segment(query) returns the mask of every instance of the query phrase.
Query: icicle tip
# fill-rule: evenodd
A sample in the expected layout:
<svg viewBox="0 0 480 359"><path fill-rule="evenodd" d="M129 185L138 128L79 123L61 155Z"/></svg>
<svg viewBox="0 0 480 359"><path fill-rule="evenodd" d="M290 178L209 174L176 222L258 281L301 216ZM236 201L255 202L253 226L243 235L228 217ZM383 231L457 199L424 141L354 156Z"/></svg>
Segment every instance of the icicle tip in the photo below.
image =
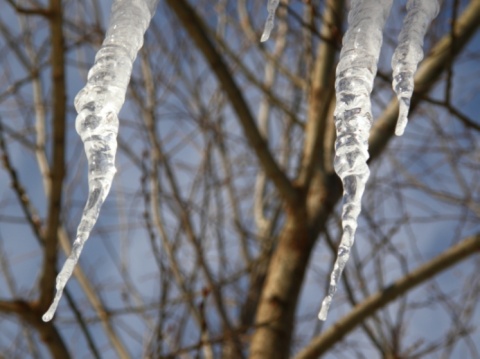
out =
<svg viewBox="0 0 480 359"><path fill-rule="evenodd" d="M48 313L46 313L42 316L42 320L45 322L49 322L53 317L53 315L47 312Z"/></svg>
<svg viewBox="0 0 480 359"><path fill-rule="evenodd" d="M321 321L325 321L327 318L329 309L332 299L332 297L328 296L326 296L323 301L321 307L321 308L318 314L318 319Z"/></svg>
<svg viewBox="0 0 480 359"><path fill-rule="evenodd" d="M273 29L273 22L268 20L266 24L260 40L262 42L266 42L270 37L271 33Z"/></svg>
<svg viewBox="0 0 480 359"><path fill-rule="evenodd" d="M62 296L65 283L59 285L59 281L58 279L59 277L57 275L57 283L55 296L52 303L46 313L42 316L42 321L47 322L51 321L57 309L60 300ZM62 271L59 275L64 271L62 269Z"/></svg>
<svg viewBox="0 0 480 359"><path fill-rule="evenodd" d="M395 130L395 135L398 136L402 136L408 123L408 119L409 105L408 105L401 100L399 102L399 114Z"/></svg>
<svg viewBox="0 0 480 359"><path fill-rule="evenodd" d="M318 319L321 321L326 321L327 317L327 313L325 313L324 309L323 311L323 306L322 308L319 312L318 315Z"/></svg>
<svg viewBox="0 0 480 359"><path fill-rule="evenodd" d="M277 8L279 4L280 0L268 0L267 11L268 9L268 15L267 20L265 24L264 30L260 41L263 42L267 41L269 38L274 26L275 14Z"/></svg>
<svg viewBox="0 0 480 359"><path fill-rule="evenodd" d="M42 320L45 322L47 322L51 321L56 311L60 297L59 298L58 291L57 293L52 304L50 306L46 313L42 316Z"/></svg>

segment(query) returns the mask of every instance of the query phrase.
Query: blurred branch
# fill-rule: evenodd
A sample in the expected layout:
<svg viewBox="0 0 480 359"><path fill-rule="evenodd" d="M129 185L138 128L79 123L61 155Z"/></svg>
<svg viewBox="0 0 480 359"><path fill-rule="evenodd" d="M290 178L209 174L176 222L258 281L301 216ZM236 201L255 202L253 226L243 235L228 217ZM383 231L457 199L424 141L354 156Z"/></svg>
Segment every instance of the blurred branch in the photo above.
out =
<svg viewBox="0 0 480 359"><path fill-rule="evenodd" d="M326 33L317 30L313 23L308 23L290 6L285 5L284 3L280 2L279 6L280 8L284 7L288 10L288 14L300 24L303 28L307 30L313 35L314 35L322 41L336 48L339 52L341 48L341 39L339 31L335 32L335 36L329 36L324 34ZM341 11L337 11L334 15L339 19L341 15ZM343 8L343 0L339 0L339 9ZM322 24L325 24L325 21L329 22L323 15ZM338 23L335 21L328 24L330 27L334 27L333 24ZM308 0L309 6L312 6L311 2L312 1ZM335 5L334 3L330 5Z"/></svg>
<svg viewBox="0 0 480 359"><path fill-rule="evenodd" d="M296 359L304 359L317 358L324 353L365 320L376 311L388 304L415 287L463 260L473 254L477 254L480 250L480 233L465 239L458 244L450 248L440 255L431 260L392 284L383 290L371 296L355 307L351 312L334 324L322 334L318 336L294 358Z"/></svg>
<svg viewBox="0 0 480 359"><path fill-rule="evenodd" d="M40 299L40 308L46 310L53 300L55 285L58 239L57 233L61 221L60 217L62 205L62 185L65 173L65 132L66 110L65 58L64 39L62 25L63 25L62 8L61 0L50 0L50 11L52 15L49 22L50 26L52 48L51 49L52 82L53 86L53 109L52 126L53 130L52 149L52 162L50 168L50 193L46 193L49 202L48 207L48 214L44 252L44 258L40 288L41 292Z"/></svg>
<svg viewBox="0 0 480 359"><path fill-rule="evenodd" d="M47 141L46 138L46 108L43 96L41 72L36 69L38 65L38 61L37 59L38 53L33 44L32 37L33 33L30 28L30 22L24 17L19 17L21 28L25 35L24 46L29 58L31 65L27 65L24 61L22 62L26 71L31 73L31 78L35 116L35 132L36 138L35 143L32 147L35 153L41 176L45 194L48 197L50 193L51 180L50 173L50 168L45 146ZM51 64L49 60L48 65Z"/></svg>
<svg viewBox="0 0 480 359"><path fill-rule="evenodd" d="M4 138L4 131L2 121L0 118L0 148L2 152L2 158L3 164L10 177L14 191L18 198L22 209L26 218L39 242L43 245L45 244L44 232L42 229L42 222L36 210L32 204L23 186L20 182L16 171L12 166ZM103 309L103 305L95 293L91 285L86 277L80 267L77 267L74 272L75 277L79 282L93 306L97 312L100 319L105 328L106 332L114 347L122 347L119 343L118 337L114 334L112 326L109 324L105 309ZM71 248L67 233L62 226L58 230L58 236L63 247L65 253L69 253ZM81 325L88 342L90 343L89 334L83 326ZM73 311L77 313L78 311L73 302L69 300ZM42 310L38 310L38 319L40 320ZM68 290L65 290L65 294L69 298L71 297ZM54 278L57 275L55 271ZM91 350L95 353L95 350Z"/></svg>
<svg viewBox="0 0 480 359"><path fill-rule="evenodd" d="M143 77L145 84L146 93L144 98L133 88L131 89L133 96L137 101L146 105L142 110L142 117L144 121L147 132L148 140L152 146L151 155L151 164L152 168L149 174L146 168L143 169L145 181L142 190L144 194L145 202L149 204L152 212L152 224L159 232L163 250L167 257L169 262L171 272L179 290L185 298L189 311L189 316L192 316L197 326L202 333L203 340L209 340L209 332L202 327L202 315L195 303L195 295L188 287L188 283L182 272L180 264L175 254L175 247L168 233L162 213L160 205L161 199L161 189L159 167L162 163L165 167L172 190L177 196L177 203L182 208L182 201L179 197L177 182L168 163L161 144L157 137L157 123L155 120L155 85L151 70L151 64L146 56L142 56L141 63L141 68ZM204 345L203 350L204 356L208 359L214 358L213 350L210 345ZM151 194L146 193L146 183L147 177L150 182L151 188Z"/></svg>
<svg viewBox="0 0 480 359"><path fill-rule="evenodd" d="M453 66L455 55L454 46L450 46L451 55L448 58L448 66L446 83L445 90L445 99L446 103L450 104L451 99L451 95L453 88L452 83L453 85ZM451 38L451 44L455 44L455 28L458 15L459 4L459 0L453 0L451 12L450 34Z"/></svg>
<svg viewBox="0 0 480 359"><path fill-rule="evenodd" d="M220 49L233 61L235 65L246 79L255 86L268 98L270 103L276 106L291 118L295 124L301 127L304 127L304 123L298 118L297 114L292 111L285 100L275 95L274 91L272 91L271 87L266 84L259 79L257 74L253 73L245 64L242 60L241 56L235 53L222 38L216 36L215 40ZM278 61L270 61L269 64L275 65L275 69L279 70L277 66ZM308 86L304 83L302 85L297 87L304 89Z"/></svg>
<svg viewBox="0 0 480 359"><path fill-rule="evenodd" d="M443 101L437 100L427 96L422 96L422 100L435 105L441 106L447 109L450 113L456 117L467 127L473 129L477 131L480 131L480 124L476 123L474 120L467 116L463 114L454 106L449 102L445 100L446 101Z"/></svg>
<svg viewBox="0 0 480 359"><path fill-rule="evenodd" d="M36 329L38 334L49 350L52 358L59 359L67 359L71 357L60 334L52 322L45 323L41 319L41 312L38 307L22 300L6 301L8 300L0 300L0 313L4 313L10 315L15 314L35 329Z"/></svg>
<svg viewBox="0 0 480 359"><path fill-rule="evenodd" d="M222 57L207 34L206 27L195 11L187 1L183 0L167 0L168 5L173 10L196 45L210 65L212 70L216 75L220 84L224 89L237 115L246 137L253 149L260 163L268 177L274 184L280 194L290 206L295 207L301 197L285 173L278 165L268 148L267 144L260 133L253 117L241 91L235 82L229 70Z"/></svg>
<svg viewBox="0 0 480 359"><path fill-rule="evenodd" d="M35 208L32 204L28 195L24 187L20 181L16 170L12 165L4 136L3 119L0 117L0 149L2 152L1 157L3 165L10 177L12 187L18 199L23 212L33 231L40 243L44 243L44 237L42 231L42 223L39 215Z"/></svg>
<svg viewBox="0 0 480 359"><path fill-rule="evenodd" d="M127 350L116 333L114 327L111 322L109 314L104 305L99 295L89 279L80 266L76 266L73 273L74 277L78 281L90 303L94 309L105 331L106 336L110 341L119 358L126 359L130 357ZM71 251L71 242L63 225L58 230L58 238L63 251L67 256Z"/></svg>
<svg viewBox="0 0 480 359"><path fill-rule="evenodd" d="M322 35L322 39L330 39L330 41L324 40L318 45L317 54L312 75L312 83L309 94L308 117L305 132L305 143L302 156L302 162L299 177L299 181L302 186L308 187L313 174L314 168L322 167L323 163L322 158L326 145L325 137L327 126L327 122L333 122L333 118L329 117L329 110L331 107L331 103L335 101L335 89L334 85L335 63L335 57L337 50L333 40L341 27L342 20L341 15L344 5L344 1L332 0L326 2L321 31Z"/></svg>
<svg viewBox="0 0 480 359"><path fill-rule="evenodd" d="M225 184L233 215L233 223L239 235L240 247L242 250L243 259L248 267L251 263L252 259L248 245L248 235L243 223L243 219L241 215L239 199L235 190L234 178L234 174L231 157L225 142L225 133L223 129L222 121L219 122L218 136L216 136L216 146L219 153L221 165L225 174Z"/></svg>
<svg viewBox="0 0 480 359"><path fill-rule="evenodd" d="M92 353L92 356L96 359L100 359L101 356L95 344L90 330L83 316L78 307L74 301L72 296L69 291L65 291L65 297L69 303L70 307L72 310L79 326L80 326L85 336L86 342Z"/></svg>
<svg viewBox="0 0 480 359"><path fill-rule="evenodd" d="M8 48L14 52L17 57L18 61L22 64L25 69L29 69L31 72L35 72L34 68L29 60L22 50L22 47L20 46L18 37L12 34L11 30L2 22L0 22L0 33L3 37L3 40L8 44ZM24 81L20 80L19 83L25 83ZM10 87L16 86L14 83ZM31 80L29 77L27 80Z"/></svg>
<svg viewBox="0 0 480 359"><path fill-rule="evenodd" d="M291 69L281 63L280 59L274 56L275 55L266 50L266 46L260 41L260 34L257 34L253 27L249 14L246 0L237 0L237 8L240 25L248 41L253 44L257 44L257 49L265 58L265 62L269 62L273 63L278 72L285 76L287 78L297 87L304 89L308 86L308 81L292 72ZM274 35L278 34L278 31L274 31Z"/></svg>
<svg viewBox="0 0 480 359"><path fill-rule="evenodd" d="M254 192L254 208L253 213L256 225L260 233L263 232L270 222L265 215L267 180L265 172L260 169L256 177ZM271 134L271 126L270 122L271 114L271 103L268 95L261 99L258 111L257 120L259 126L259 130L262 136L268 141ZM272 55L276 58L280 58L285 51L286 43L286 38L288 31L288 24L284 17L285 13L285 9L279 9L278 14L279 20L277 29L279 36L275 39L275 43ZM265 94L269 94L273 93L273 89L277 80L277 71L274 62L267 61L264 67L263 82L266 89Z"/></svg>
<svg viewBox="0 0 480 359"><path fill-rule="evenodd" d="M27 8L17 5L14 0L7 0L7 1L15 10L18 13L26 15L38 15L40 16L47 17L51 16L51 12L50 9L38 8Z"/></svg>

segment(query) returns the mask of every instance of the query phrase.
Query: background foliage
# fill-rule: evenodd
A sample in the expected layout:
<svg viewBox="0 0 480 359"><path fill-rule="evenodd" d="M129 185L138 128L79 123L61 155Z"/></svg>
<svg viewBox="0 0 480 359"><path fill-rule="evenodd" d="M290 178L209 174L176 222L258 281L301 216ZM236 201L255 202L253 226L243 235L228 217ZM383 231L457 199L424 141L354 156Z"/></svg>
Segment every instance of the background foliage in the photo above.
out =
<svg viewBox="0 0 480 359"><path fill-rule="evenodd" d="M0 173L0 358L287 358L315 358L322 354L327 358L480 358L478 323L480 224L480 137L479 104L480 0L448 0L426 36L425 59L418 70L410 124L402 138L392 138L398 108L392 92L390 60L403 19L405 1L396 1L384 33L384 45L372 99L375 122L370 138L371 170L354 250L326 323L318 322L317 314L328 280L340 236L341 184L332 168L335 131L332 119L334 104L334 75L348 8L344 1L283 1L280 6L272 38L265 44L258 42L266 15L266 1L238 0L161 0L134 68L126 105L120 115L118 170L112 190L53 323L40 321L52 298L56 271L70 248L86 197L86 162L81 142L74 130L73 97L83 85L106 28L110 2L94 0L82 1L0 0L0 151L3 163Z"/></svg>

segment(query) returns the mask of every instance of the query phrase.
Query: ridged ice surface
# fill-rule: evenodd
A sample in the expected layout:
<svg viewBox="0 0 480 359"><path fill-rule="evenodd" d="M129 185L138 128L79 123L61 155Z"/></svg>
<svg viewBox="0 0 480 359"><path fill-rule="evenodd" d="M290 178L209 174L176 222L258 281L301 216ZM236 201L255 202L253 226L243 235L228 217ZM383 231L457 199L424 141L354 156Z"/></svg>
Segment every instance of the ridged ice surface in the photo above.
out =
<svg viewBox="0 0 480 359"><path fill-rule="evenodd" d="M268 15L267 19L261 39L261 42L266 42L269 38L274 25L275 15L276 10L279 4L279 0L268 0L267 7Z"/></svg>
<svg viewBox="0 0 480 359"><path fill-rule="evenodd" d="M423 58L423 40L428 27L431 22L437 15L440 9L441 1L435 0L409 0L407 4L407 14L404 21L403 27L398 38L399 42L392 59L393 79L393 88L397 95L399 103L399 115L395 132L398 137L403 134L408 121L408 114L414 87L414 77L418 64Z"/></svg>
<svg viewBox="0 0 480 359"><path fill-rule="evenodd" d="M341 179L344 187L342 221L343 232L337 256L330 279L330 284L327 295L323 301L319 315L319 320L325 320L333 297L336 291L338 282L349 256L357 226L357 221L361 208L361 200L369 174L369 169L366 162L369 156L368 151L368 139L372 121L370 95L377 70L377 64L382 42L382 31L392 4L392 0L352 0L348 18L348 29L344 37L339 63L337 67L335 87L336 91L336 106L334 115L337 137L335 145L334 169Z"/></svg>
<svg viewBox="0 0 480 359"><path fill-rule="evenodd" d="M117 146L116 138L118 131L119 124L117 116L124 102L127 86L129 82L133 63L138 51L143 43L143 36L154 12L158 0L114 0L111 11L111 17L104 42L96 55L94 64L88 74L88 80L86 85L77 95L74 102L78 115L75 123L76 129L83 142L88 162L88 182L89 190L88 197L77 232L77 236L73 244L72 251L56 279L56 294L53 302L42 318L45 322L51 320L55 312L67 281L71 276L83 248L98 217L100 209L110 189L113 178L116 171L114 162Z"/></svg>

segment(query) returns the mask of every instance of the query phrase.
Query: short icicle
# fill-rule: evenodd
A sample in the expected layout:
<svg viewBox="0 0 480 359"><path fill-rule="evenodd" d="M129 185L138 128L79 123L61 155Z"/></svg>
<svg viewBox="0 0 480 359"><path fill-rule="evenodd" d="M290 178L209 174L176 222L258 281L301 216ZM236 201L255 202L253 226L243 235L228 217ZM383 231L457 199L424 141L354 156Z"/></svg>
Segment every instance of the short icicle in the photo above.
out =
<svg viewBox="0 0 480 359"><path fill-rule="evenodd" d="M275 15L276 10L279 4L279 0L268 0L267 7L268 15L264 30L260 41L263 42L267 41L269 38L274 25Z"/></svg>
<svg viewBox="0 0 480 359"><path fill-rule="evenodd" d="M437 0L409 0L407 4L407 14L404 20L404 24L399 36L399 42L392 58L393 82L393 88L397 96L399 104L399 115L395 131L396 136L402 136L408 122L408 114L414 87L414 75L417 69L418 64L423 58L423 40L428 27L431 22L437 15L440 9L441 1Z"/></svg>
<svg viewBox="0 0 480 359"><path fill-rule="evenodd" d="M342 221L343 232L337 256L331 276L328 292L322 304L318 317L322 321L326 320L331 301L336 291L339 279L348 259L354 240L358 217L361 210L361 200L369 174L369 169L367 163L368 155L368 139L372 121L370 94L373 86L373 81L377 71L377 66L382 40L382 32L392 4L392 0L352 0L348 18L348 29L344 37L339 63L336 70L336 105L334 116L337 136L335 147L334 169L341 179L344 187Z"/></svg>
<svg viewBox="0 0 480 359"><path fill-rule="evenodd" d="M88 74L88 80L86 85L77 95L75 99L75 107L78 113L75 124L78 133L83 141L88 163L88 180L89 190L88 197L77 232L77 236L73 244L72 250L56 279L56 293L52 304L42 318L45 322L52 319L62 295L65 286L72 273L84 246L97 219L102 205L110 189L113 178L116 171L114 162L117 146L116 139L119 125L117 116L125 100L126 91L130 78L133 62L143 43L143 37L155 10L158 0L115 0L112 6L110 23L103 43L95 58L95 62Z"/></svg>

